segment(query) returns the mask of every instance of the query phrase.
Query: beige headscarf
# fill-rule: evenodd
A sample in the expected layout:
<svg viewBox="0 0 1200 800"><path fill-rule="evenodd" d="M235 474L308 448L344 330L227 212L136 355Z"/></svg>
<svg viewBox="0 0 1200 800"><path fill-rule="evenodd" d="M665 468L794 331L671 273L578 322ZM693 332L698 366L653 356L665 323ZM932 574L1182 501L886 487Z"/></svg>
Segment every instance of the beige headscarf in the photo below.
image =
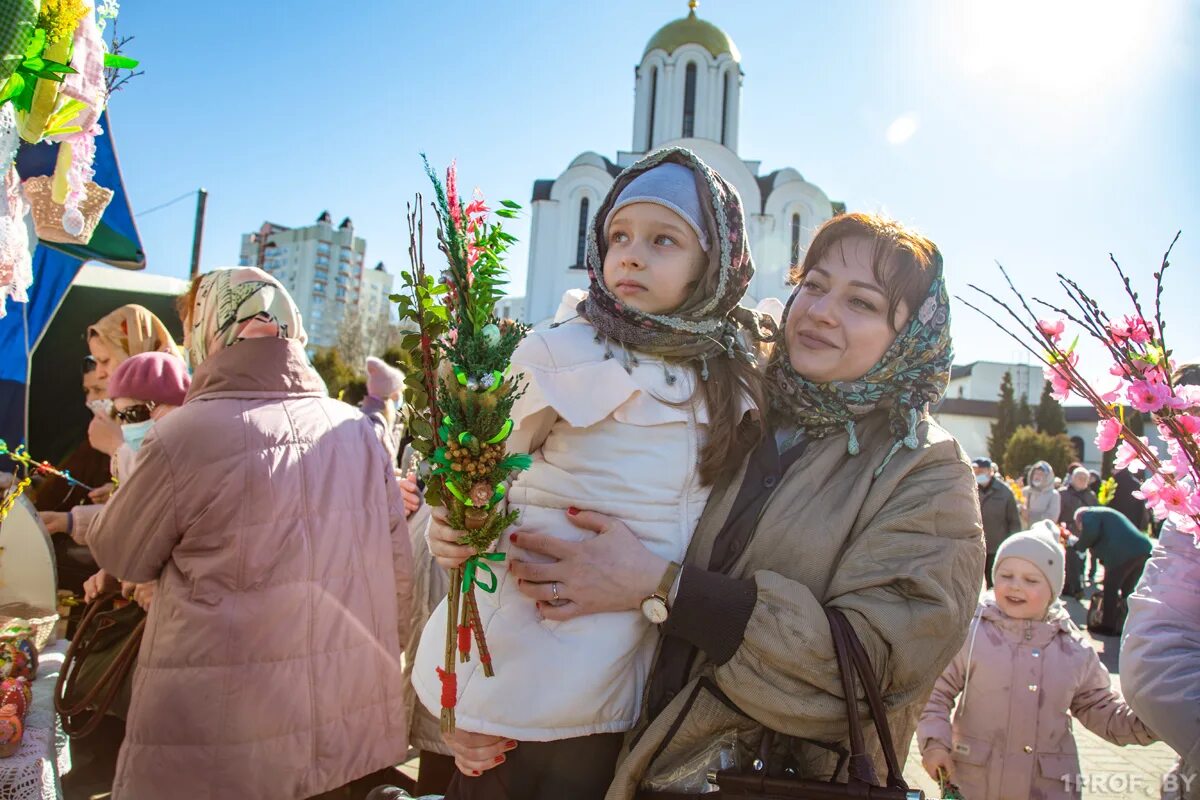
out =
<svg viewBox="0 0 1200 800"><path fill-rule="evenodd" d="M303 346L307 341L299 311L285 288L269 274L255 267L233 267L214 270L202 276L192 311L188 350L191 365L193 369L220 350L244 339L273 337L298 340Z"/></svg>
<svg viewBox="0 0 1200 800"><path fill-rule="evenodd" d="M111 351L117 362L123 361L131 356L149 352L161 351L181 355L181 351L160 319L145 307L135 304L129 304L118 308L103 317L87 329L87 338L95 336Z"/></svg>

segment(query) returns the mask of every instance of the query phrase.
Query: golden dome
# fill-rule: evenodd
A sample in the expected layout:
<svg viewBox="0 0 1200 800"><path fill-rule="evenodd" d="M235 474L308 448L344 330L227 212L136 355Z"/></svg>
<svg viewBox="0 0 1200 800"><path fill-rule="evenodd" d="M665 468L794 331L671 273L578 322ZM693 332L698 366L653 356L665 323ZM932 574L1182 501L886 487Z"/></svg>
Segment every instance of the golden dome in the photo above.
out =
<svg viewBox="0 0 1200 800"><path fill-rule="evenodd" d="M695 3L689 3L691 9L687 17L675 20L660 28L649 41L643 55L659 48L670 54L685 44L698 44L706 49L714 58L726 53L731 55L733 60L740 63L740 53L731 38L723 31L713 24L697 17L695 11Z"/></svg>

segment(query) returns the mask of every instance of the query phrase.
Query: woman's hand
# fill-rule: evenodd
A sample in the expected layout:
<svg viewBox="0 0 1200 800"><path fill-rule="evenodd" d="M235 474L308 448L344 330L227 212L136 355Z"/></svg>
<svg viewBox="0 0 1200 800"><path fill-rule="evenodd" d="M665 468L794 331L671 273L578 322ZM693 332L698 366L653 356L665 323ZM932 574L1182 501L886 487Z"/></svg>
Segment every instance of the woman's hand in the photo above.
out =
<svg viewBox="0 0 1200 800"><path fill-rule="evenodd" d="M452 734L442 734L443 739L452 750L456 765L463 774L469 776L479 776L485 771L501 764L506 759L503 754L517 747L517 742L507 738L467 732L457 728Z"/></svg>
<svg viewBox="0 0 1200 800"><path fill-rule="evenodd" d="M929 747L922 755L922 764L927 773L935 780L939 780L939 772L943 773L947 781L952 780L954 768L953 760L949 751L942 747L934 745Z"/></svg>
<svg viewBox="0 0 1200 800"><path fill-rule="evenodd" d="M457 544L462 533L450 527L447 523L447 512L444 506L431 508L431 520L426 532L426 539L430 552L441 567L448 570L459 567L476 552L472 547Z"/></svg>
<svg viewBox="0 0 1200 800"><path fill-rule="evenodd" d="M38 512L42 523L50 534L66 533L67 531L69 512L45 511Z"/></svg>
<svg viewBox="0 0 1200 800"><path fill-rule="evenodd" d="M403 475L397 470L398 483L403 499L406 518L412 516L420 507L423 501L416 479L415 473L410 471L407 475Z"/></svg>
<svg viewBox="0 0 1200 800"><path fill-rule="evenodd" d="M147 582L134 585L132 596L132 600L138 604L144 611L149 612L151 603L154 597L156 588L156 582Z"/></svg>
<svg viewBox="0 0 1200 800"><path fill-rule="evenodd" d="M85 581L83 586L84 592L84 602L90 602L100 595L117 588L119 583L116 579L107 573L104 569L101 569Z"/></svg>
<svg viewBox="0 0 1200 800"><path fill-rule="evenodd" d="M113 482L108 482L95 489L91 490L88 494L89 499L96 504L103 504L110 498L116 486Z"/></svg>
<svg viewBox="0 0 1200 800"><path fill-rule="evenodd" d="M91 446L97 450L110 456L114 455L116 451L124 441L120 425L114 420L107 416L95 412L88 428L88 439Z"/></svg>
<svg viewBox="0 0 1200 800"><path fill-rule="evenodd" d="M639 609L642 601L656 590L670 562L649 551L623 522L595 512L581 511L572 508L567 511L567 519L576 526L600 534L585 542L568 542L543 534L518 531L511 540L521 548L556 559L556 563L538 564L514 560L509 568L519 580L518 586L521 592L538 601L541 614L547 620L563 620L600 612Z"/></svg>

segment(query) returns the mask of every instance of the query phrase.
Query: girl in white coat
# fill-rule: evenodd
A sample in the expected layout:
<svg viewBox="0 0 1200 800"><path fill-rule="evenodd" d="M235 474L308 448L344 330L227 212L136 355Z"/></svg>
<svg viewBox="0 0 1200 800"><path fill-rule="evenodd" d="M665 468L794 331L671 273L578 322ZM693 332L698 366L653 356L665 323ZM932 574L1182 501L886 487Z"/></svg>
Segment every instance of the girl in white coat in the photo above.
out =
<svg viewBox="0 0 1200 800"><path fill-rule="evenodd" d="M510 450L533 453L534 465L515 480L508 499L521 512L521 529L555 531L576 506L624 519L655 556L644 565L648 589L642 612L615 612L559 622L542 619L540 605L571 603L571 585L556 582L543 585L538 602L519 592L516 579L501 564L496 592L477 596L496 676L485 678L477 659L458 666L456 718L459 731L510 737L514 748L496 769L457 775L446 798L600 798L609 784L623 733L633 727L658 636L655 624L666 619L673 583L713 482L727 469L736 468L762 435L761 420L745 414L758 406L757 341L765 337L756 317L738 304L753 273L740 200L735 190L688 150L666 149L652 154L619 176L592 224L587 247L590 290L581 304L570 293L553 327L531 333L514 354L514 370L524 374L527 390L514 408ZM444 602L426 624L412 680L422 704L437 714L442 689L435 671L442 658L446 621ZM529 562L516 533L500 543L500 550ZM458 536L436 525L429 535ZM579 529L577 540L596 535Z"/></svg>

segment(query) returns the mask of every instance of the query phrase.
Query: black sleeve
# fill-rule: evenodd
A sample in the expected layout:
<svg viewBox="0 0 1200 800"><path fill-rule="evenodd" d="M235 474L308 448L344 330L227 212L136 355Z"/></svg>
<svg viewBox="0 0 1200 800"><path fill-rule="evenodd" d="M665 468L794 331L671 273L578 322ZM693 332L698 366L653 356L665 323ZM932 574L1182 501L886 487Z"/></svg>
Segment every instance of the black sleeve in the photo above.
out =
<svg viewBox="0 0 1200 800"><path fill-rule="evenodd" d="M757 586L753 578L735 578L689 565L684 565L678 591L668 619L662 626L663 634L683 639L704 651L717 666L726 663L740 647L757 599Z"/></svg>

